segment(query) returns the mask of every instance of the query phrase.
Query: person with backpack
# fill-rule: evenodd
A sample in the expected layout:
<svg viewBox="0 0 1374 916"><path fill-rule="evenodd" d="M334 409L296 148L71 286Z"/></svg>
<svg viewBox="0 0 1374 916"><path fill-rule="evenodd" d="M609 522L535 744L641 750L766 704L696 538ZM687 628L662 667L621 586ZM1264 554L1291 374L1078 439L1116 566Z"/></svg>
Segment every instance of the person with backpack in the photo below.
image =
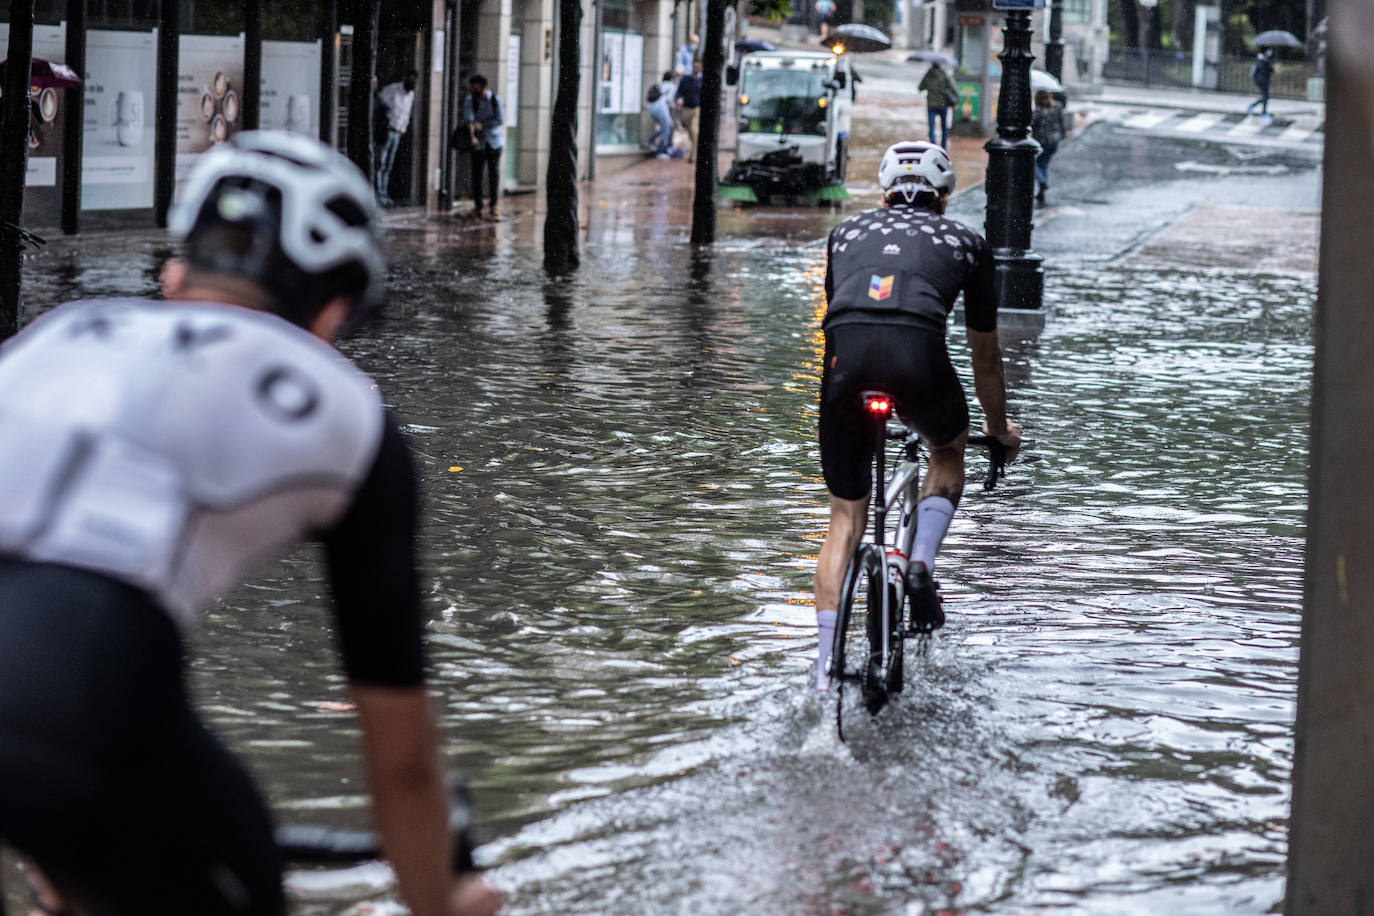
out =
<svg viewBox="0 0 1374 916"><path fill-rule="evenodd" d="M488 89L487 77L475 73L469 80L470 93L463 101L462 121L469 125L471 140L471 190L474 207L471 214L475 219L483 216L482 196L484 170L487 177L489 207L487 212L492 220L499 219L500 159L504 143L502 106L497 95Z"/></svg>
<svg viewBox="0 0 1374 916"><path fill-rule="evenodd" d="M949 109L958 103L959 97L958 90L951 77L941 67L939 61L934 61L918 85L918 90L925 93L928 118L928 135L930 143L936 143L948 151L949 119ZM941 139L936 139L936 125L938 120L941 130Z"/></svg>
<svg viewBox="0 0 1374 916"><path fill-rule="evenodd" d="M670 158L669 150L672 144L673 126L669 106L677 90L673 72L669 71L664 73L660 82L651 85L646 96L647 108L656 125L647 142L648 149L660 158Z"/></svg>

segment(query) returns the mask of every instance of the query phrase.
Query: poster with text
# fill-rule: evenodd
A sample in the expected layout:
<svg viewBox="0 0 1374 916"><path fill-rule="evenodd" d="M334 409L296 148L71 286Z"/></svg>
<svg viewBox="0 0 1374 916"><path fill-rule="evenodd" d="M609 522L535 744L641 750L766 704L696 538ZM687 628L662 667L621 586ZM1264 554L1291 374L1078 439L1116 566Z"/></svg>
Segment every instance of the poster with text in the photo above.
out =
<svg viewBox="0 0 1374 916"><path fill-rule="evenodd" d="M28 136L29 151L23 204L26 222L40 225L55 224L60 220L61 194L59 185L64 121L61 110L68 102L68 90L53 88L32 89ZM32 32L32 57L60 63L65 60L65 25L52 26L34 25ZM8 47L9 25L0 22L0 48Z"/></svg>
<svg viewBox="0 0 1374 916"><path fill-rule="evenodd" d="M84 100L81 210L147 209L154 205L154 121L156 92L157 32L87 30L87 67L84 82Z"/></svg>
<svg viewBox="0 0 1374 916"><path fill-rule="evenodd" d="M624 32L603 32L599 75L600 89L599 112L603 114L615 114L621 111L621 72Z"/></svg>
<svg viewBox="0 0 1374 916"><path fill-rule="evenodd" d="M624 40L622 65L621 67L622 93L621 111L625 113L640 113L641 107L643 80L643 49L644 39L642 35L634 34L626 34Z"/></svg>
<svg viewBox="0 0 1374 916"><path fill-rule="evenodd" d="M180 39L177 102L176 178L178 196L186 175L199 156L236 133L241 125L244 38L240 36L183 35Z"/></svg>
<svg viewBox="0 0 1374 916"><path fill-rule="evenodd" d="M321 96L321 45L318 40L314 42L263 41L262 47L260 106L259 125L264 129L277 129L319 137L319 103Z"/></svg>

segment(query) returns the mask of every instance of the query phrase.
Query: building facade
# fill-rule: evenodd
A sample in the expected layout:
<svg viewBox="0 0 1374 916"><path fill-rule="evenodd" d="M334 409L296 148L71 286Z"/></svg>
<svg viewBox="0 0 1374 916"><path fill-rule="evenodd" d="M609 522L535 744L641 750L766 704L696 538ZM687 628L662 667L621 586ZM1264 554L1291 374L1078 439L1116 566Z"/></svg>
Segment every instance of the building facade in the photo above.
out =
<svg viewBox="0 0 1374 916"><path fill-rule="evenodd" d="M470 157L448 144L471 76L481 73L503 102L506 125L503 184L510 193L542 190L547 170L550 121L557 84L558 0L216 0L46 0L37 4L33 55L74 65L85 80L79 88L36 91L24 220L29 227L95 228L159 223L195 158L239 131L257 126L314 135L344 152L365 133L350 130L349 113L355 79L375 80L378 89L414 70L420 75L411 120L397 153L389 195L399 201L443 211L467 195ZM700 0L571 0L583 4L578 140L580 177L616 170L638 161L648 130L644 91L668 69L700 11ZM0 49L8 44L8 26L0 22Z"/></svg>

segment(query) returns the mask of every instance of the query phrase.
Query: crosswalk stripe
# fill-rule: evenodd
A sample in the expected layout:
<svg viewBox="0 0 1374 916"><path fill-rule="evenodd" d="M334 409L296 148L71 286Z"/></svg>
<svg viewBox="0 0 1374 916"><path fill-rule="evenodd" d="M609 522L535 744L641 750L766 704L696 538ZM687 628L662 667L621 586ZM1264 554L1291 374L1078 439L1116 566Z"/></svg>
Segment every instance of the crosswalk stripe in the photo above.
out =
<svg viewBox="0 0 1374 916"><path fill-rule="evenodd" d="M1150 129L1170 119L1178 116L1180 112L1176 110L1153 110L1134 115L1121 122L1125 127L1136 129Z"/></svg>
<svg viewBox="0 0 1374 916"><path fill-rule="evenodd" d="M1224 119L1224 115L1217 113L1205 112L1198 114L1178 125L1176 131L1191 133L1199 133L1212 127Z"/></svg>
<svg viewBox="0 0 1374 916"><path fill-rule="evenodd" d="M1286 142L1302 142L1312 135L1321 122L1314 119L1297 119L1279 135L1279 139Z"/></svg>
<svg viewBox="0 0 1374 916"><path fill-rule="evenodd" d="M1227 134L1231 136L1251 136L1259 134L1268 125L1262 118L1254 116L1248 116L1227 131Z"/></svg>

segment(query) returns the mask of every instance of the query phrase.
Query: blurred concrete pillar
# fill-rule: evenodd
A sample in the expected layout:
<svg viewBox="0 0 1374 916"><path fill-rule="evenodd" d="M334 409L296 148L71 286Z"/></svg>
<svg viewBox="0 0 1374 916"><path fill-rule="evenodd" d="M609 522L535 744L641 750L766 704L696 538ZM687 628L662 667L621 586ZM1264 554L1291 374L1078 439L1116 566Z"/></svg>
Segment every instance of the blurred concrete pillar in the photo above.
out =
<svg viewBox="0 0 1374 916"><path fill-rule="evenodd" d="M1374 204L1374 7L1365 0L1330 0L1330 87L1327 104L1319 291L1314 327L1316 349L1312 407L1308 532L1286 908L1287 916L1339 916L1374 912L1374 654L1374 477L1369 460L1374 453L1374 315L1370 300L1374 284L1374 226L1367 217Z"/></svg>

